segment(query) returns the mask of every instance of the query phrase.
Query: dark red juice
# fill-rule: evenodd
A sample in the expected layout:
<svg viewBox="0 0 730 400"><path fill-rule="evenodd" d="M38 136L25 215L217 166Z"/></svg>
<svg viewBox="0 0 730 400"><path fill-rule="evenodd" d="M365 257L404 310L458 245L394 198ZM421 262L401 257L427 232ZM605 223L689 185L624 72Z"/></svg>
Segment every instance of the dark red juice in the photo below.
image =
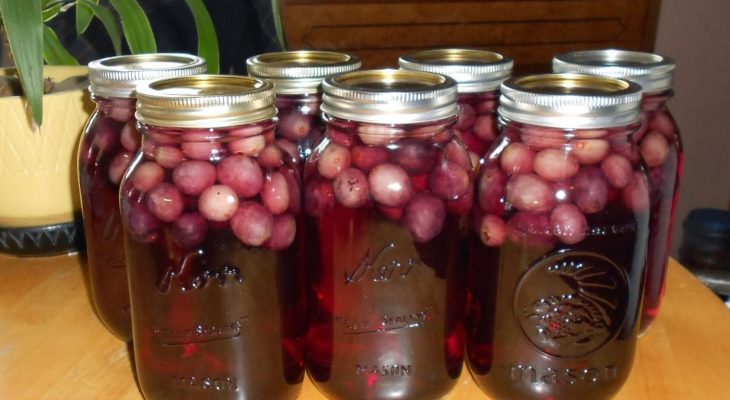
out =
<svg viewBox="0 0 730 400"><path fill-rule="evenodd" d="M645 129L635 136L646 164L649 168L651 212L647 260L647 272L640 332L645 332L659 313L666 282L666 270L669 255L671 251L672 233L679 184L683 168L683 153L681 139L675 122L665 104L669 94L646 95L642 105L646 120Z"/></svg>
<svg viewBox="0 0 730 400"><path fill-rule="evenodd" d="M306 216L310 286L310 317L307 338L307 367L318 390L332 400L367 399L442 399L457 385L462 368L464 351L464 289L469 215L473 202L473 169L466 149L453 133L456 111L456 85L452 80L436 74L399 70L352 72L325 80L323 114L327 127L324 137L315 148L304 168L304 212Z"/></svg>
<svg viewBox="0 0 730 400"><path fill-rule="evenodd" d="M502 134L480 165L474 219L467 296L467 361L475 381L482 391L497 399L608 399L622 387L631 370L639 328L650 217L649 182L631 135L639 126L639 87L625 82L580 75L544 74L509 80L503 87L505 110L499 111L516 119L505 118ZM616 104L624 105L623 114L614 115ZM543 106L540 118L531 114ZM594 126L597 121L606 126Z"/></svg>
<svg viewBox="0 0 730 400"><path fill-rule="evenodd" d="M610 398L619 390L628 376L633 358L638 327L639 307L643 281L642 250L636 246L647 238L646 213L637 216L620 205L614 205L588 217L589 233L579 244L568 246L563 244L530 246L509 239L498 249L476 243L473 255L468 294L468 362L474 379L480 387L495 398L545 399ZM541 232L538 226L526 226L526 231Z"/></svg>
<svg viewBox="0 0 730 400"><path fill-rule="evenodd" d="M457 261L463 248L458 217L449 216L441 233L428 243L414 244L405 228L371 209L348 209L338 205L312 224L320 240L311 244L319 250L321 266L311 271L312 299L312 319L309 326L307 360L310 374L319 390L328 397L336 399L358 398L367 399L441 399L456 385L462 367L463 353L463 301L462 278Z"/></svg>
<svg viewBox="0 0 730 400"><path fill-rule="evenodd" d="M138 91L140 128L144 135L142 148L122 183L121 204L130 291L136 372L142 392L147 399L296 399L304 376L304 336L306 332L306 286L300 242L304 235L298 224L300 209L300 174L293 160L274 142L275 115L273 85L250 77L210 75L195 76L157 81ZM155 107L162 98L171 109L158 114ZM193 87L198 97L179 97ZM165 118L174 111L180 112L172 122ZM162 125L166 123L188 125L184 127ZM221 127L206 127L215 124L228 124Z"/></svg>
<svg viewBox="0 0 730 400"><path fill-rule="evenodd" d="M107 328L119 338L128 341L132 338L129 305L129 296L122 238L122 228L119 211L119 184L139 145L139 135L136 130L133 114L134 106L134 99L97 99L98 109L88 123L80 146L79 167L79 179L87 247L87 258L92 296L98 316Z"/></svg>
<svg viewBox="0 0 730 400"><path fill-rule="evenodd" d="M128 259L135 267L130 270L132 298L135 305L135 361L141 387L146 398L227 399L265 398L270 399L292 399L297 396L303 377L303 325L305 314L298 301L302 295L302 282L297 275L300 268L294 247L284 250L255 249L245 246L227 229L212 228L204 241L193 250L182 249L174 245L166 229L153 242L144 244L130 240L126 249Z"/></svg>

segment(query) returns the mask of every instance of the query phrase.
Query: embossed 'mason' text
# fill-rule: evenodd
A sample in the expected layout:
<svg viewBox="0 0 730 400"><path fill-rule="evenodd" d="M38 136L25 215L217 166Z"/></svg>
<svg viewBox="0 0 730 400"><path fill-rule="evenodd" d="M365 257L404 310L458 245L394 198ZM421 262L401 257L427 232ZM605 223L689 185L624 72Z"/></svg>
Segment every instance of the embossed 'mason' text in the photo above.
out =
<svg viewBox="0 0 730 400"><path fill-rule="evenodd" d="M412 369L411 365L392 364L380 365L363 365L357 364L355 368L355 375L360 375L394 376L407 377L412 376Z"/></svg>
<svg viewBox="0 0 730 400"><path fill-rule="evenodd" d="M510 372L510 380L515 383L530 384L546 384L569 385L580 383L586 383L591 384L604 383L616 380L618 377L618 368L614 366L610 366L599 368L563 368L559 369L547 368L536 368L525 365L512 365Z"/></svg>
<svg viewBox="0 0 730 400"><path fill-rule="evenodd" d="M414 272L418 272L422 264L416 259L409 257L403 260L396 259L393 253L399 247L394 242L385 246L379 251L373 255L369 251L360 263L351 272L345 271L345 284L351 284L365 280L376 282L382 282L391 280L393 278L405 278Z"/></svg>
<svg viewBox="0 0 730 400"><path fill-rule="evenodd" d="M174 376L170 378L174 387L187 390L212 391L236 391L238 390L236 378L228 377L215 378L207 377L178 377Z"/></svg>

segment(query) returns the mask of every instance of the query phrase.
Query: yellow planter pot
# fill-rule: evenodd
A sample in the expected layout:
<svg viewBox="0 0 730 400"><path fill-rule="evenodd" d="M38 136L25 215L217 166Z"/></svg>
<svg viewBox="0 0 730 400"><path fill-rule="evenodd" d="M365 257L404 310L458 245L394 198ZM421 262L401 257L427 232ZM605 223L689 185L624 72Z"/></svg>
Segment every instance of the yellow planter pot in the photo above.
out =
<svg viewBox="0 0 730 400"><path fill-rule="evenodd" d="M79 140L84 125L94 107L85 88L45 95L43 99L44 119L41 127L34 126L26 109L27 103L23 97L0 97L0 193L0 227L12 228L35 227L70 223L79 215L80 205L78 191L76 159ZM87 67L59 67L47 66L43 74L57 82L73 76L88 75ZM19 238L0 236L0 246L9 240L18 242ZM2 69L0 74L5 75L15 74L13 69Z"/></svg>

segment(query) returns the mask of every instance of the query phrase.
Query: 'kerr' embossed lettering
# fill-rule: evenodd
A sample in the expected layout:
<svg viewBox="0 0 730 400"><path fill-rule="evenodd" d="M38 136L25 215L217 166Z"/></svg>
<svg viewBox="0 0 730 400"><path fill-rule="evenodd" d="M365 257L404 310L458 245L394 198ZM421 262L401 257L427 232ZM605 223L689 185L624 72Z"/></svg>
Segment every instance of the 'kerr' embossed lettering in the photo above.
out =
<svg viewBox="0 0 730 400"><path fill-rule="evenodd" d="M418 270L421 265L419 261L410 257L404 260L400 260L395 258L394 250L398 248L398 244L392 243L383 247L380 251L373 255L369 251L363 259L355 268L352 272L345 272L345 284L352 284L366 279L375 282L381 282L388 281L393 278L405 278L414 271L418 272Z"/></svg>

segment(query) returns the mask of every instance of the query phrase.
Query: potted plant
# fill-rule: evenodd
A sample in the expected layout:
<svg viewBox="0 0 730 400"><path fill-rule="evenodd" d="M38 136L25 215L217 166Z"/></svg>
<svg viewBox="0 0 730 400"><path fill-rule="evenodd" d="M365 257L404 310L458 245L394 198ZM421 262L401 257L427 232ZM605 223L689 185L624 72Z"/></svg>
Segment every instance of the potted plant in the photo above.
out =
<svg viewBox="0 0 730 400"><path fill-rule="evenodd" d="M82 243L76 167L76 150L81 131L93 107L86 90L87 67L80 66L47 23L62 14L73 11L77 33L82 35L95 18L102 23L117 54L121 54L125 41L130 53L148 53L157 51L155 38L148 18L137 0L0 0L0 35L8 46L16 68L0 69L0 91L11 92L0 98L0 193L0 249L19 254L45 254L67 251ZM212 21L202 0L184 0L194 17L198 38L198 54L206 59L211 72L218 73L218 41Z"/></svg>

